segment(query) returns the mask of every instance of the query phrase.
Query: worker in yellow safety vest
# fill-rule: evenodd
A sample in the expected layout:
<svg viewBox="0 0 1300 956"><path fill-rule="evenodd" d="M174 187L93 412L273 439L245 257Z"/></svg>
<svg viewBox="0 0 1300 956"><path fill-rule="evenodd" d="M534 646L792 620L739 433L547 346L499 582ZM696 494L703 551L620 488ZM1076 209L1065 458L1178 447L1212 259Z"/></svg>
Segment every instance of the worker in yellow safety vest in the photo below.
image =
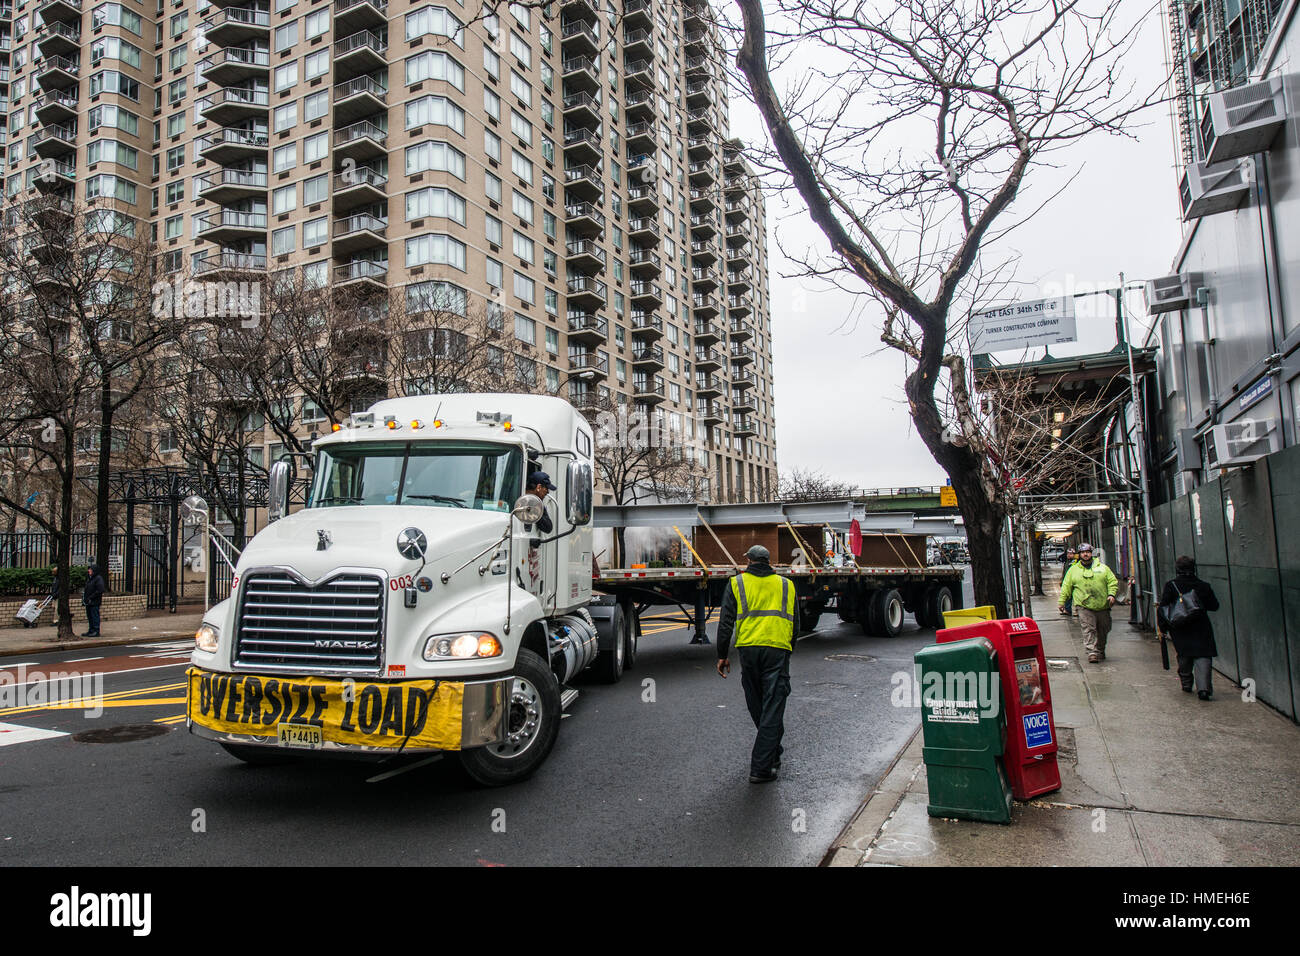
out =
<svg viewBox="0 0 1300 956"><path fill-rule="evenodd" d="M748 709L757 732L751 755L750 783L762 783L776 780L781 761L785 702L790 692L789 661L799 629L799 608L794 584L771 569L769 549L755 545L747 551L748 567L732 578L724 594L717 633L717 673L725 679L730 669L729 651L734 629L736 646L742 669L742 684Z"/></svg>

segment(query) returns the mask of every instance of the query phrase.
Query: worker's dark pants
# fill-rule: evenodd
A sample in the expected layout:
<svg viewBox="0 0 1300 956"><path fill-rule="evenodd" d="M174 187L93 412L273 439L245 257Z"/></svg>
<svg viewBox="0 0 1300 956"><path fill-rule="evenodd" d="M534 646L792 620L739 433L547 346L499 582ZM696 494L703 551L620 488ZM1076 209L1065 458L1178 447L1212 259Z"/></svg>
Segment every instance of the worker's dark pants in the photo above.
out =
<svg viewBox="0 0 1300 956"><path fill-rule="evenodd" d="M85 605L88 623L88 631L97 634L100 629L100 617L101 607L98 605Z"/></svg>
<svg viewBox="0 0 1300 956"><path fill-rule="evenodd" d="M770 770L782 754L783 720L786 700L790 693L789 663L792 652L768 646L744 646L737 649L742 669L742 685L750 715L757 729L757 733L751 756L751 774L763 774Z"/></svg>
<svg viewBox="0 0 1300 956"><path fill-rule="evenodd" d="M1213 693L1212 680L1212 657L1192 657L1179 654L1177 658L1178 666L1177 670L1183 687L1188 690L1192 688L1211 694Z"/></svg>

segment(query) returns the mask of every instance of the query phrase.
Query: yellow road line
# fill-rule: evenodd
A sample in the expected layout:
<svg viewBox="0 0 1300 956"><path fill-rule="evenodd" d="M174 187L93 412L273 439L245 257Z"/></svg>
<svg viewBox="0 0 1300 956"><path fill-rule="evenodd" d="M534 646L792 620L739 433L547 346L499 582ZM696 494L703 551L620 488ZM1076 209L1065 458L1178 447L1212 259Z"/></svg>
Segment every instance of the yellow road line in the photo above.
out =
<svg viewBox="0 0 1300 956"><path fill-rule="evenodd" d="M98 702L97 705L106 708L125 707L158 706L170 704L185 703L187 698L182 697L178 698L171 698L140 700L119 700ZM52 710L68 710L91 709L83 705L75 704L58 704L50 705L43 709Z"/></svg>
<svg viewBox="0 0 1300 956"><path fill-rule="evenodd" d="M154 722L165 724L174 724L183 722L187 717L183 713L179 715L169 716L155 719Z"/></svg>
<svg viewBox="0 0 1300 956"><path fill-rule="evenodd" d="M97 697L85 697L70 701L59 701L46 704L0 710L5 717L54 709L91 709L109 701L120 700L145 694L151 694L175 690L186 687L186 682L134 690L115 692Z"/></svg>

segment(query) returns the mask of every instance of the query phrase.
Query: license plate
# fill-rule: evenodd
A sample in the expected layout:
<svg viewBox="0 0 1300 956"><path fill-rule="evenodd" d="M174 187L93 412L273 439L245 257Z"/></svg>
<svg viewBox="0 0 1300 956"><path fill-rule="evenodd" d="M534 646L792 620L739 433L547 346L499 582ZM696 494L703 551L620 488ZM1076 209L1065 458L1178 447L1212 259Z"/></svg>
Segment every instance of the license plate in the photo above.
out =
<svg viewBox="0 0 1300 956"><path fill-rule="evenodd" d="M322 727L312 725L285 723L281 722L277 724L278 743L283 746L294 747L319 748L323 745Z"/></svg>

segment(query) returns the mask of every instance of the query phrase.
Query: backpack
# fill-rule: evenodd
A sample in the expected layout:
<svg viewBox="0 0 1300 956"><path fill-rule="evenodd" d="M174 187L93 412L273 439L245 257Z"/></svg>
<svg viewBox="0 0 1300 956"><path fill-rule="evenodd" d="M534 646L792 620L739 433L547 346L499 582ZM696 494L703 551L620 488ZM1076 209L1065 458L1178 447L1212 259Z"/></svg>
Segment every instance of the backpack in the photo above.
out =
<svg viewBox="0 0 1300 956"><path fill-rule="evenodd" d="M1169 608L1166 614L1167 621L1172 628L1178 628L1202 619L1206 615L1194 588L1179 594L1178 598Z"/></svg>

